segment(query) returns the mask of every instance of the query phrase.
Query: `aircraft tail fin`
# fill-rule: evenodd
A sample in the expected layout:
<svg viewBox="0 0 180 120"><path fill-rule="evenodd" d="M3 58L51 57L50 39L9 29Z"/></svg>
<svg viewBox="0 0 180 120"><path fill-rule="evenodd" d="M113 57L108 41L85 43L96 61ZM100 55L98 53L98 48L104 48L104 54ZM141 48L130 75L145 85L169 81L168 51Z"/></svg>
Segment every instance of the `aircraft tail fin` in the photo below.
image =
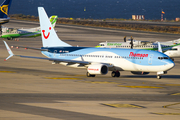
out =
<svg viewBox="0 0 180 120"><path fill-rule="evenodd" d="M57 20L58 16L54 15L49 18L53 28L55 27Z"/></svg>
<svg viewBox="0 0 180 120"><path fill-rule="evenodd" d="M51 24L45 11L43 7L38 7L39 18L40 22L41 32L43 47L67 47L72 46L60 40Z"/></svg>
<svg viewBox="0 0 180 120"><path fill-rule="evenodd" d="M0 18L8 18L9 11L11 4L12 0L3 0L5 1L1 4L0 9Z"/></svg>
<svg viewBox="0 0 180 120"><path fill-rule="evenodd" d="M6 47L9 54L9 55L4 61L8 60L10 57L14 56L13 52L11 50L8 45L5 41L3 41Z"/></svg>

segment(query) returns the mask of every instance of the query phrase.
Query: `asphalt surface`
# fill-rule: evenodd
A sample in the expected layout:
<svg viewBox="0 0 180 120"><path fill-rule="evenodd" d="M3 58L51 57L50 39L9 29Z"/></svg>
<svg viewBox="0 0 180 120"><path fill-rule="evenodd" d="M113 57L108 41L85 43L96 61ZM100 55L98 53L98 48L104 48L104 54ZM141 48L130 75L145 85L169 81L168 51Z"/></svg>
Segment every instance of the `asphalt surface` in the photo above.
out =
<svg viewBox="0 0 180 120"><path fill-rule="evenodd" d="M180 58L175 59L176 66L160 79L156 79L156 73L151 73L148 75L134 75L127 71L121 72L120 78L113 78L110 76L110 72L106 75L98 75L94 78L87 78L85 69L70 68L60 65L52 65L50 61L31 59L25 59L17 57L12 57L7 61L3 61L8 55L7 51L1 39L0 40L0 109L0 120L29 120L33 119L44 120L95 120L111 120L109 119L116 120L138 120L142 119L151 120L156 120L160 119L167 120L171 119L175 120L179 120L180 114L180 73L179 75L180 67ZM180 35L174 34L169 34L149 32L136 31L122 30L118 29L100 28L80 26L70 25L56 25L57 35L64 41L75 46L96 46L99 42L110 41L123 41L124 36L130 37L131 36L138 40L163 41L178 39ZM42 46L41 37L35 38L20 38L18 42L14 40L10 41L6 40L9 46L26 46L39 48ZM39 27L39 22L32 22L12 21L4 25L8 27L26 28ZM43 57L39 51L12 48L14 54L23 55L36 56Z"/></svg>
<svg viewBox="0 0 180 120"><path fill-rule="evenodd" d="M105 22L113 23L117 23L130 24L144 24L154 26L180 26L180 22L169 22L163 21L159 22L147 21L112 21L110 20Z"/></svg>

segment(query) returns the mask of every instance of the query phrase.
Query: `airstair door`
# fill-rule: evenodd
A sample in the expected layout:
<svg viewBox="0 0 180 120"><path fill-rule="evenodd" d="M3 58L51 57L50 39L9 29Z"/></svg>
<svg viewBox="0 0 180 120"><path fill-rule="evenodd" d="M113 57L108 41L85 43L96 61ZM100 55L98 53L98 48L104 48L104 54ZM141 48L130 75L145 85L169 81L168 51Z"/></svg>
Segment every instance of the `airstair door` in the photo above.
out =
<svg viewBox="0 0 180 120"><path fill-rule="evenodd" d="M54 50L54 58L56 56L57 52L57 50Z"/></svg>

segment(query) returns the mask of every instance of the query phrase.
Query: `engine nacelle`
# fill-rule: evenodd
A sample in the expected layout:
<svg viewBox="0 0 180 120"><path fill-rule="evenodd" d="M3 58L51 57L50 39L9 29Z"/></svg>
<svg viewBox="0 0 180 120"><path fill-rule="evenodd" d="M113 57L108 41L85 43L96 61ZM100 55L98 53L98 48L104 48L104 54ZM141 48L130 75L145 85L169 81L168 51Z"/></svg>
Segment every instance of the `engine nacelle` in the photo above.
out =
<svg viewBox="0 0 180 120"><path fill-rule="evenodd" d="M150 73L148 72L141 72L131 71L132 74L142 75L146 75Z"/></svg>
<svg viewBox="0 0 180 120"><path fill-rule="evenodd" d="M87 69L87 71L91 74L100 74L104 75L108 73L108 67L106 65L100 64L92 64L94 65L90 65Z"/></svg>

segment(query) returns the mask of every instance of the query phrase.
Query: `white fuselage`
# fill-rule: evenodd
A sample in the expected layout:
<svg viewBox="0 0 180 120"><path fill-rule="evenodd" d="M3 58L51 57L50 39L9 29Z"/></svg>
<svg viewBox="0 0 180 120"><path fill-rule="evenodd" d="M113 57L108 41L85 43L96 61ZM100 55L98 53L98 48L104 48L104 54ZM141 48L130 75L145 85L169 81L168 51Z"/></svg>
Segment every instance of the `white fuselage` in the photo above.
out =
<svg viewBox="0 0 180 120"><path fill-rule="evenodd" d="M175 58L180 57L180 39L175 40L166 42L161 42L161 46L165 54L172 58ZM140 49L153 50L157 50L158 48L158 42L141 41L134 40L133 41L133 49ZM128 42L106 42L98 43L100 44L96 47L105 48L120 48L131 49L131 41L126 41Z"/></svg>
<svg viewBox="0 0 180 120"><path fill-rule="evenodd" d="M61 62L59 63L70 67L84 68L89 66L90 65L95 64L99 64L108 63L107 66L109 66L109 71L116 71L114 70L123 71L137 71L150 72L154 72L167 71L174 66L174 63L169 59L164 59L162 60L157 57L165 56L163 55L165 54L154 51L141 50L121 49L93 48L85 48L79 49L73 52L68 52L68 48L67 51L66 49L67 53L62 53L63 49L62 51L61 48L57 48L55 51L55 48L52 52L42 51L43 54L48 57L51 58L71 60L83 61L87 61L93 64L91 64L84 66L79 65L81 64L70 64L66 62ZM164 57L168 58L167 56ZM168 62L171 61L170 63Z"/></svg>
<svg viewBox="0 0 180 120"><path fill-rule="evenodd" d="M3 29L2 27L2 36L1 34L2 37L7 35L12 36L16 36L16 35L20 37L25 37L32 36L36 34L40 34L40 27L27 29L22 29L12 28L8 28L4 27Z"/></svg>

